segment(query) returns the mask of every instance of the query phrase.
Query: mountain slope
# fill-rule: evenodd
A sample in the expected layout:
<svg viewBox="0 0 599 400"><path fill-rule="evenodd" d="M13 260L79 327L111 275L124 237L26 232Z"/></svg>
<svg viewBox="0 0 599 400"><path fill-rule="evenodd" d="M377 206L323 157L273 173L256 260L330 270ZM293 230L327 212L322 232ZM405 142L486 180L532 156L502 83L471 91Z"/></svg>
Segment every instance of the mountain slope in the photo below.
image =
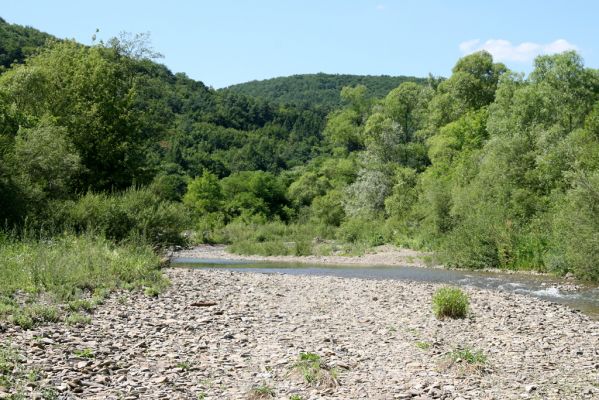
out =
<svg viewBox="0 0 599 400"><path fill-rule="evenodd" d="M361 84L368 88L367 97L382 97L402 83L408 81L423 83L427 80L422 78L403 76L389 76L385 75L379 76L317 73L319 74L306 74L281 77L258 81L252 81L230 86L223 90L228 90L282 104L290 104L318 106L329 109L336 108L342 103L339 94L343 86L353 86Z"/></svg>
<svg viewBox="0 0 599 400"><path fill-rule="evenodd" d="M38 48L44 45L48 40L55 39L52 35L42 32L34 28L15 24L10 24L0 17L0 73L14 63L22 63L26 57Z"/></svg>

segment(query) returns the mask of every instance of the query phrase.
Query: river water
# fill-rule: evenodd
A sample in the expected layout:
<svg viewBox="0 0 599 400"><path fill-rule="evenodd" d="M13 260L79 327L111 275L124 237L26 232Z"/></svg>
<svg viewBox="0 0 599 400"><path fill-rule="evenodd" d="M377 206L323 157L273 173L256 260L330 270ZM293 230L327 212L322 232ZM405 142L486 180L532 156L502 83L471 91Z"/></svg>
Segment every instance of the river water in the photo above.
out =
<svg viewBox="0 0 599 400"><path fill-rule="evenodd" d="M293 275L332 276L350 278L405 280L410 281L439 283L461 286L470 286L480 288L524 294L550 301L567 305L573 309L581 311L594 319L599 319L599 287L593 286L578 285L580 289L573 291L566 291L559 289L561 281L557 278L541 275L535 275L520 273L506 273L419 267L397 266L329 265L321 265L305 263L293 263L231 260L200 258L177 258L172 261L174 265L206 269L214 269L261 273L279 273Z"/></svg>

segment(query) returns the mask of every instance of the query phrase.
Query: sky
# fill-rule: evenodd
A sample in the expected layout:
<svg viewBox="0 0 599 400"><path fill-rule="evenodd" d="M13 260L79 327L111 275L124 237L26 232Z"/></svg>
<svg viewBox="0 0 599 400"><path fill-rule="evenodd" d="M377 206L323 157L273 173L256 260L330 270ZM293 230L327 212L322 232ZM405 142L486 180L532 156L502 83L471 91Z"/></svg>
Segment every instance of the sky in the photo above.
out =
<svg viewBox="0 0 599 400"><path fill-rule="evenodd" d="M11 23L31 26L62 38L72 38L89 45L95 32L99 28L98 38L106 40L122 32L141 33L150 32L153 49L165 57L157 61L166 64L173 72L185 72L188 76L216 88L242 82L303 73L344 73L377 75L450 76L453 65L460 57L481 49L487 50L513 70L526 73L532 70L534 56L575 49L583 56L587 67L599 68L599 25L596 21L599 14L599 1L589 0L492 0L486 1L442 0L294 0L205 0L165 0L30 1L1 0L0 16Z"/></svg>

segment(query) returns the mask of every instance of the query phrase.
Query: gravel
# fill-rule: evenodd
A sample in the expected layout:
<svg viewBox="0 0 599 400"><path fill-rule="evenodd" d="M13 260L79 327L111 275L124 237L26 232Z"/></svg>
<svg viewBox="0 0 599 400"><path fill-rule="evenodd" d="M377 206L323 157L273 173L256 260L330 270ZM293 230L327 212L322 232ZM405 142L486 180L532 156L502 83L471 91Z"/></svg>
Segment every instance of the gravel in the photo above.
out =
<svg viewBox="0 0 599 400"><path fill-rule="evenodd" d="M25 390L30 398L41 396L42 388L52 388L63 399L239 399L260 398L252 389L262 385L271 388L278 399L289 399L293 394L305 399L599 399L599 323L567 307L520 295L467 288L472 310L466 319L438 321L431 312L431 295L440 285L399 281L380 281L340 278L172 268L165 270L173 285L157 298L149 298L140 293L116 293L94 313L92 323L82 327L71 327L60 323L45 325L26 332L10 325L0 334L4 343L9 343L24 355L26 369L38 369L42 380L27 385ZM302 352L318 353L326 368L337 371L338 385L310 385L293 370ZM466 348L483 353L488 360L483 364L472 365L465 361L452 359L449 353Z"/></svg>

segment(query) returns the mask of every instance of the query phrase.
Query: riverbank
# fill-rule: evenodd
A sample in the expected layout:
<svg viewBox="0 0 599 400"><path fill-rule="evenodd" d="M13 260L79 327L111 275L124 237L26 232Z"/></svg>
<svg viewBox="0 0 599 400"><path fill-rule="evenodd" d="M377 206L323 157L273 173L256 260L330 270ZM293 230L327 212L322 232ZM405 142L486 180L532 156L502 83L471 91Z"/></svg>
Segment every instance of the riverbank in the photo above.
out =
<svg viewBox="0 0 599 400"><path fill-rule="evenodd" d="M408 282L196 270L173 268L165 271L173 285L157 298L149 298L140 293L122 293L112 296L95 312L90 325L77 327L51 323L26 332L9 325L2 334L3 343L9 343L24 359L22 369L37 370L40 380L24 385L28 398L41 387L51 388L67 398L106 399L126 398L179 399L254 399L261 398L294 399L535 399L589 399L599 397L599 323L566 307L519 295L467 288L472 312L467 319L438 321L432 316L430 298L439 285ZM328 370L333 367L338 381L314 388L293 371L300 353L319 354ZM478 365L452 360L451 355L464 348L482 352L487 361ZM274 397L258 397L255 388L274 393Z"/></svg>
<svg viewBox="0 0 599 400"><path fill-rule="evenodd" d="M409 266L423 267L425 266L432 267L441 267L433 262L432 254L409 249L399 248L389 245L378 246L374 248L362 255L356 256L333 255L327 256L312 255L304 256L283 255L277 256L245 255L235 254L228 251L226 245L199 245L192 248L180 250L172 254L172 258L200 258L220 260L264 261L273 262L298 263L329 264L366 265Z"/></svg>

